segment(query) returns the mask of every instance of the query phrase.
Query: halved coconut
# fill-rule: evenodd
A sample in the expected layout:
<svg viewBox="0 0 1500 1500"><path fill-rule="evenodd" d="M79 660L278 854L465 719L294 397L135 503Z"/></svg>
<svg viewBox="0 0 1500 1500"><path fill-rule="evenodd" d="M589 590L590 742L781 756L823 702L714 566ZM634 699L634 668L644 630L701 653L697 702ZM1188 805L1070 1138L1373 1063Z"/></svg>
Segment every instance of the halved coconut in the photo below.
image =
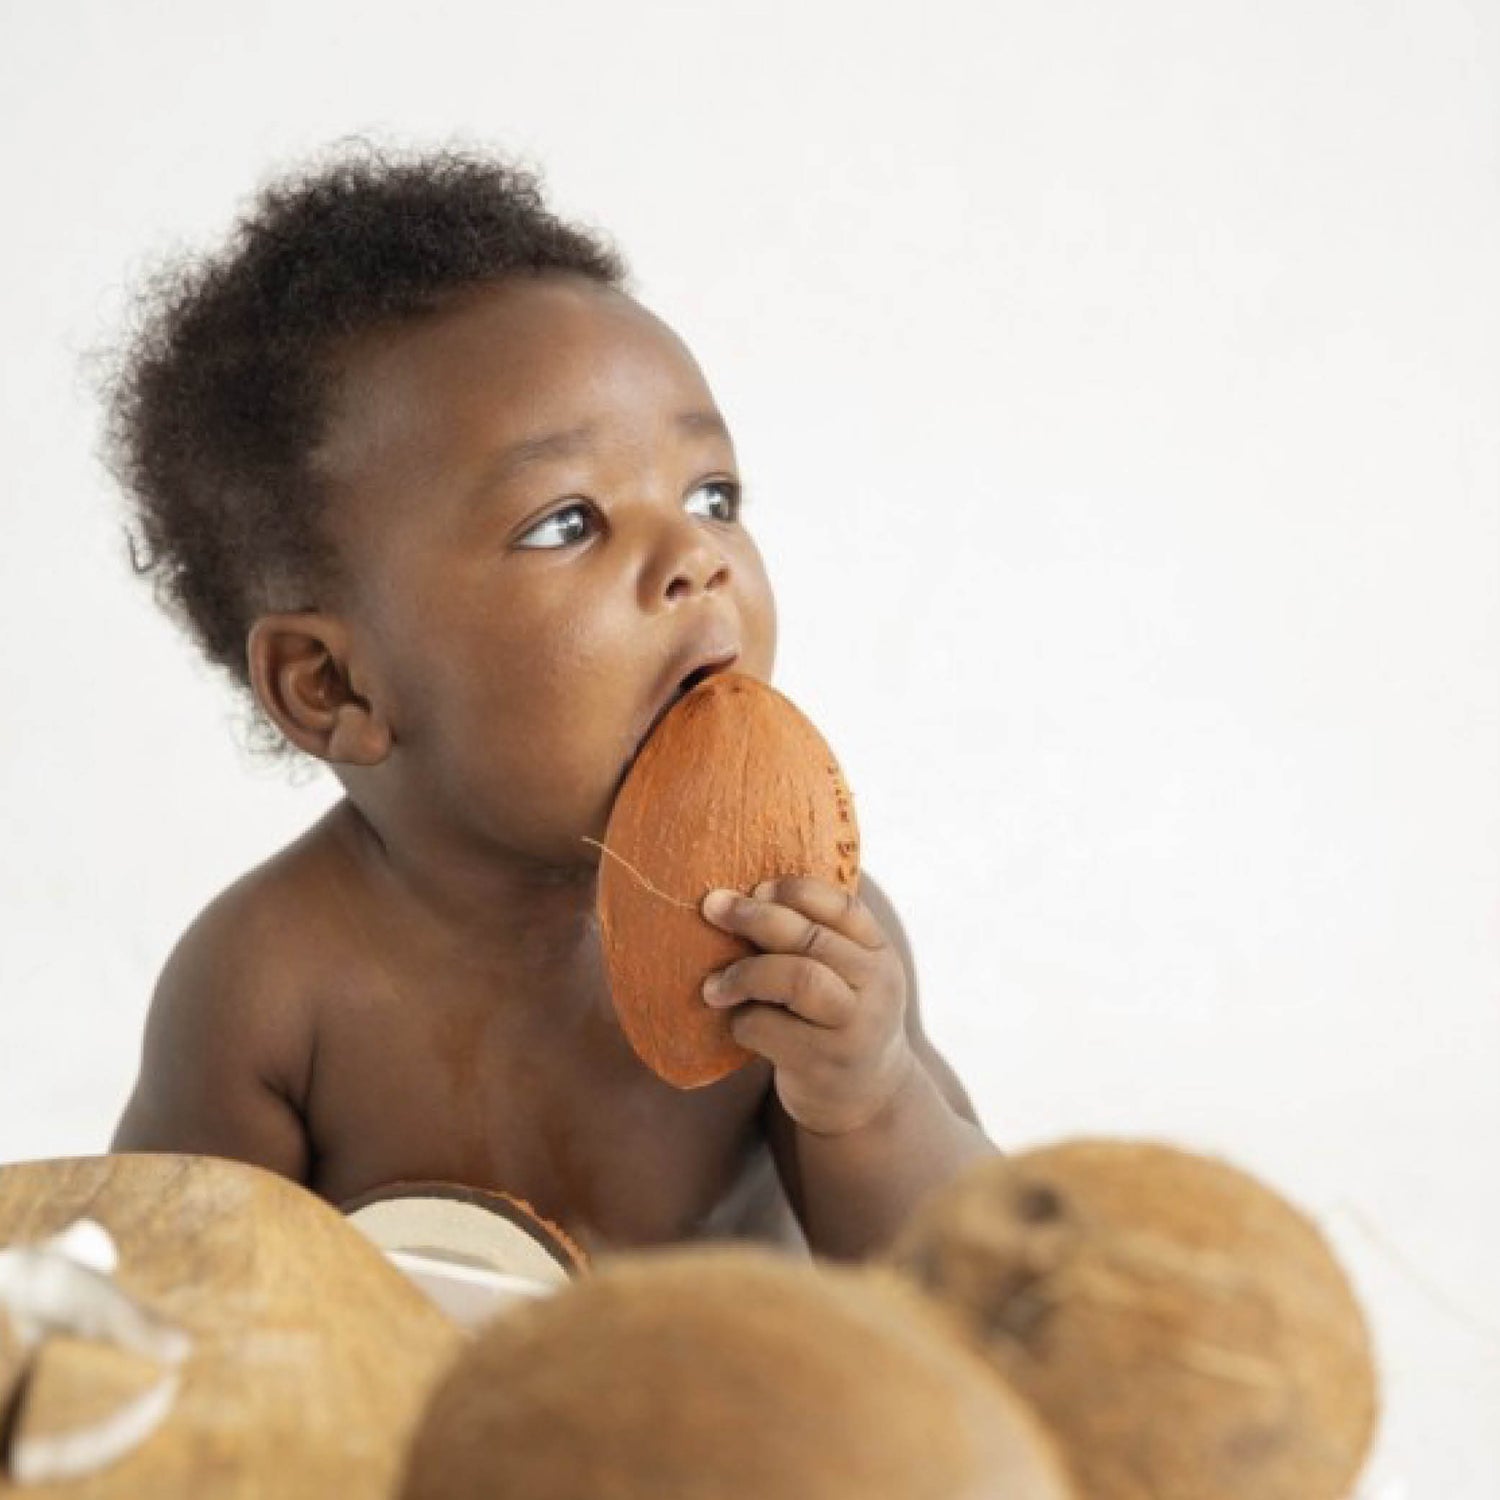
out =
<svg viewBox="0 0 1500 1500"><path fill-rule="evenodd" d="M170 1413L181 1378L177 1368L108 1343L54 1334L44 1339L31 1356L10 1424L5 1466L15 1483L29 1485L74 1479L108 1467L145 1441Z"/></svg>
<svg viewBox="0 0 1500 1500"><path fill-rule="evenodd" d="M4 1307L0 1307L0 1427L4 1426L5 1416L18 1389L25 1363L26 1351L19 1334Z"/></svg>
<svg viewBox="0 0 1500 1500"><path fill-rule="evenodd" d="M588 1257L560 1227L540 1215L527 1201L508 1193L437 1181L390 1184L341 1205L351 1222L387 1252L407 1252L559 1285L588 1269Z"/></svg>
<svg viewBox="0 0 1500 1500"><path fill-rule="evenodd" d="M52 1487L58 1497L117 1495L189 1500L211 1494L273 1495L282 1500L389 1496L414 1421L434 1380L463 1340L463 1333L329 1204L287 1179L247 1164L216 1158L150 1152L0 1165L0 1247L45 1245L85 1213L107 1228L120 1254L112 1279L65 1256L66 1274L29 1288L22 1305L47 1338L29 1349L10 1452L69 1466L80 1454L67 1432L94 1430L93 1454L119 1452L109 1469ZM171 1329L191 1342L177 1368L153 1373L151 1364L174 1364ZM168 1411L165 1390L176 1382Z"/></svg>
<svg viewBox="0 0 1500 1500"><path fill-rule="evenodd" d="M561 1228L536 1212L530 1203L512 1194L439 1181L391 1183L341 1205L351 1223L383 1250L397 1267L461 1325L474 1330L517 1302L552 1293L588 1268L587 1256Z"/></svg>

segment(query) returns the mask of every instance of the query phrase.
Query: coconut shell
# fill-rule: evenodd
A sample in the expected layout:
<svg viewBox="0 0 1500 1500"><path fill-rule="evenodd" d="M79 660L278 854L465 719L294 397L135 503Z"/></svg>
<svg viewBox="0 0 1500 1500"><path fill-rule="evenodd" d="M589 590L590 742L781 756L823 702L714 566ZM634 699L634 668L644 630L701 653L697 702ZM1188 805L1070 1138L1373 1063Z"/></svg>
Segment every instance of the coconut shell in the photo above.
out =
<svg viewBox="0 0 1500 1500"><path fill-rule="evenodd" d="M1372 1440L1378 1404L1369 1330L1350 1285L1324 1238L1308 1218L1259 1181L1226 1163L1159 1144L1078 1140L980 1164L929 1199L891 1250L891 1260L933 1295L1000 1374L1029 1400L1057 1435L1083 1492L1095 1500L1346 1500Z"/></svg>
<svg viewBox="0 0 1500 1500"><path fill-rule="evenodd" d="M26 1351L10 1317L4 1308L0 1306L0 1424L4 1419L3 1414L9 1409L14 1393L18 1389L25 1363Z"/></svg>
<svg viewBox="0 0 1500 1500"><path fill-rule="evenodd" d="M464 1341L462 1331L327 1202L283 1177L238 1161L167 1153L141 1153L0 1165L0 1246L38 1245L58 1235L85 1214L106 1228L120 1252L115 1284L144 1314L191 1339L169 1411L157 1429L100 1473L38 1488L50 1500L95 1500L126 1496L165 1500L273 1496L278 1500L387 1500L399 1475L407 1440L434 1382ZM71 1404L106 1397L126 1396L120 1422L107 1417L106 1442L143 1427L157 1409L130 1362L54 1338L32 1351L13 1428L31 1443L72 1424Z"/></svg>
<svg viewBox="0 0 1500 1500"><path fill-rule="evenodd" d="M399 1500L569 1500L603 1496L613 1500L855 1500L1076 1500L1052 1441L1032 1412L935 1318L926 1300L887 1271L812 1266L762 1249L702 1247L619 1258L546 1300L527 1304L486 1327L436 1386L412 1444Z"/></svg>
<svg viewBox="0 0 1500 1500"><path fill-rule="evenodd" d="M498 1272L529 1276L540 1281L561 1283L588 1270L588 1257L562 1228L538 1213L529 1202L512 1194L441 1181L391 1183L339 1205L342 1213L382 1249L423 1253L476 1263Z"/></svg>
<svg viewBox="0 0 1500 1500"><path fill-rule="evenodd" d="M43 1339L33 1356L10 1422L7 1465L18 1486L81 1478L104 1469L148 1439L170 1414L180 1378L173 1368L101 1341L56 1335Z"/></svg>
<svg viewBox="0 0 1500 1500"><path fill-rule="evenodd" d="M643 1062L665 1080L683 1089L707 1085L732 1072L753 1058L731 1035L729 1014L706 1006L700 990L708 974L758 950L713 925L700 914L703 896L719 887L748 892L764 879L810 874L852 893L859 887L859 839L851 794L831 750L815 727L786 697L756 678L724 672L706 678L673 706L648 738L627 774L611 811L599 872L598 911L610 989L624 1035Z"/></svg>

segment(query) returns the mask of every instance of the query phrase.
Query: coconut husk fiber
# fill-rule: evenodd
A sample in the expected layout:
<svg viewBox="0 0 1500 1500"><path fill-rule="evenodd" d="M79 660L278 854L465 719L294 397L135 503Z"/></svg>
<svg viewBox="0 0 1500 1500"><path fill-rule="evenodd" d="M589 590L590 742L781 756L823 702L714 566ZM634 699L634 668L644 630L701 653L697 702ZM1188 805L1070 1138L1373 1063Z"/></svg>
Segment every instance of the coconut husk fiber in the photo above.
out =
<svg viewBox="0 0 1500 1500"><path fill-rule="evenodd" d="M746 1500L1077 1500L1042 1424L940 1322L922 1296L881 1269L816 1268L759 1249L715 1247L624 1256L554 1296L509 1313L483 1331L437 1386L411 1448L400 1500Z"/></svg>
<svg viewBox="0 0 1500 1500"><path fill-rule="evenodd" d="M1084 1493L1094 1500L1346 1500L1373 1437L1378 1403L1369 1331L1350 1284L1324 1238L1310 1220L1260 1181L1224 1162L1160 1144L1082 1139L982 1163L930 1198L892 1248L890 1261L928 1291L1007 1382L1027 1398L1056 1434Z"/></svg>
<svg viewBox="0 0 1500 1500"><path fill-rule="evenodd" d="M749 943L710 924L701 914L701 899L714 887L749 892L764 879L811 874L853 893L859 881L859 838L851 793L823 736L789 700L765 683L743 674L724 672L709 676L678 701L656 726L629 770L610 812L600 864L597 905L610 989L623 1033L641 1060L662 1078L683 1089L704 1086L738 1069L754 1056L732 1038L729 1014L705 1005L700 989L708 974L756 951Z"/></svg>

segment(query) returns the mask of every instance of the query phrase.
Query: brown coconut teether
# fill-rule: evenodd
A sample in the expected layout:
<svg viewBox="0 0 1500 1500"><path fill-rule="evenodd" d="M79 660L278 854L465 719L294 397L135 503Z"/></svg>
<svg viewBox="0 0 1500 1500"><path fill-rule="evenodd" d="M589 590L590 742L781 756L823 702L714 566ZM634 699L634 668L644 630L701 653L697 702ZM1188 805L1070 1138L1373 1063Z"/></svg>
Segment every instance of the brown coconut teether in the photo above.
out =
<svg viewBox="0 0 1500 1500"><path fill-rule="evenodd" d="M1361 1309L1331 1249L1309 1219L1255 1179L1223 1162L1163 1145L1084 1139L981 1163L929 1200L892 1249L891 1259L929 1292L1054 1431L1082 1489L1093 1500L1346 1500L1373 1436L1377 1399L1372 1351Z"/></svg>
<svg viewBox="0 0 1500 1500"><path fill-rule="evenodd" d="M484 1329L437 1384L410 1449L400 1500L568 1500L607 1496L611 1500L856 1500L1074 1500L1075 1494L1043 1425L937 1318L927 1300L888 1271L817 1268L765 1250L717 1246L622 1257L551 1297L513 1311Z"/></svg>
<svg viewBox="0 0 1500 1500"><path fill-rule="evenodd" d="M754 1056L733 1040L728 1015L703 1003L700 986L709 973L755 951L748 943L712 926L699 911L702 898L715 886L748 892L762 880L794 874L814 875L851 892L859 885L859 842L852 797L830 748L807 718L778 691L750 676L727 672L710 676L678 701L657 726L632 765L613 805L600 862L598 908L610 988L622 1029L638 1056L659 1076L683 1089L706 1085L732 1072Z"/></svg>

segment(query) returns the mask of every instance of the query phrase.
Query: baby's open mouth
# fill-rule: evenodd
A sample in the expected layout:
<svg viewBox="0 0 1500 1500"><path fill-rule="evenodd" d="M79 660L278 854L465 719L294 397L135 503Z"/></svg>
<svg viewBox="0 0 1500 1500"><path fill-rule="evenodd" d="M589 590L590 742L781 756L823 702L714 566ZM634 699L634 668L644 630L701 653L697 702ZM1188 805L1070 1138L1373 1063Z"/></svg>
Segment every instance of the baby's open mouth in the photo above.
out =
<svg viewBox="0 0 1500 1500"><path fill-rule="evenodd" d="M677 703L717 669L709 666L696 669L685 677L675 692L656 713L637 746L635 754L639 754L640 750L649 739L657 727Z"/></svg>
<svg viewBox="0 0 1500 1500"><path fill-rule="evenodd" d="M671 702L677 702L700 683L722 668L712 665L707 665L696 669L683 679L675 698Z"/></svg>
<svg viewBox="0 0 1500 1500"><path fill-rule="evenodd" d="M636 741L625 767L624 774L628 774L645 745L661 722L684 697L710 676L732 668L738 659L738 653L723 655L720 659L702 664L686 674L658 709Z"/></svg>

